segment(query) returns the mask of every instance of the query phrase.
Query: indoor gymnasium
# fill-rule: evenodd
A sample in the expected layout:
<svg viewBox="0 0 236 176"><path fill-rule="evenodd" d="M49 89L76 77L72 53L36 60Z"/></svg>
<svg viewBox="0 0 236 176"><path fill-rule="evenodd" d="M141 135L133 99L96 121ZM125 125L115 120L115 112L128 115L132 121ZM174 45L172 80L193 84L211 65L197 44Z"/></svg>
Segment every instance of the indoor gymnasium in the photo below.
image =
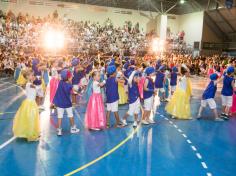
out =
<svg viewBox="0 0 236 176"><path fill-rule="evenodd" d="M236 81L236 0L67 0L63 1L37 0L0 0L0 176L169 176L236 176Z"/></svg>

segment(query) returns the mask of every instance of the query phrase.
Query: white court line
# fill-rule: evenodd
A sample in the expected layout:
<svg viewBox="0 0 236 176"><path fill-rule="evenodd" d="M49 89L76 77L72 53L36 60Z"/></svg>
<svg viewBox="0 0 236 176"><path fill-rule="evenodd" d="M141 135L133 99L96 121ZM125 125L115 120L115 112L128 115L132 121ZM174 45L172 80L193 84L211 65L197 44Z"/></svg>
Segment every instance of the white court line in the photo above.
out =
<svg viewBox="0 0 236 176"><path fill-rule="evenodd" d="M164 115L159 115L162 117L164 117Z"/></svg>
<svg viewBox="0 0 236 176"><path fill-rule="evenodd" d="M0 82L6 83L10 83L9 84L17 86L19 88L24 91L24 89L20 86L16 84L9 82L4 81L4 82L0 80Z"/></svg>
<svg viewBox="0 0 236 176"><path fill-rule="evenodd" d="M10 78L7 77L5 78L1 78L0 81L2 81Z"/></svg>
<svg viewBox="0 0 236 176"><path fill-rule="evenodd" d="M182 133L182 130L180 129L177 130L181 133Z"/></svg>
<svg viewBox="0 0 236 176"><path fill-rule="evenodd" d="M201 157L200 153L196 153L196 156L200 159L202 159L202 155Z"/></svg>
<svg viewBox="0 0 236 176"><path fill-rule="evenodd" d="M169 119L165 117L165 120L167 120Z"/></svg>
<svg viewBox="0 0 236 176"><path fill-rule="evenodd" d="M11 138L2 144L0 146L0 151L2 149L12 142L17 138L15 137L13 137Z"/></svg>
<svg viewBox="0 0 236 176"><path fill-rule="evenodd" d="M201 163L203 167L203 168L207 169L208 168L205 162L201 162Z"/></svg>
<svg viewBox="0 0 236 176"><path fill-rule="evenodd" d="M7 84L10 84L8 82L4 82L3 84L2 81L0 85L1 87Z"/></svg>
<svg viewBox="0 0 236 176"><path fill-rule="evenodd" d="M171 124L173 124L173 122L171 121L168 122Z"/></svg>
<svg viewBox="0 0 236 176"><path fill-rule="evenodd" d="M198 153L196 147L194 145L190 145L193 143L188 139L186 139L187 142L191 147L195 154L199 160L202 160L202 157L200 153ZM187 135L184 133L183 132L180 128L177 127L177 124L176 126L174 122L173 125L181 134L184 138L187 138ZM205 162L201 162L201 164L204 169L208 169L208 168ZM209 171L206 176L212 176L212 175ZM170 120L169 121L170 123Z"/></svg>
<svg viewBox="0 0 236 176"><path fill-rule="evenodd" d="M12 85L12 86L2 89L0 89L0 92L2 92L11 88L16 87L18 86L16 85Z"/></svg>
<svg viewBox="0 0 236 176"><path fill-rule="evenodd" d="M84 128L84 123L81 119L81 117L76 109L77 108L73 108L75 113L78 117L78 118Z"/></svg>
<svg viewBox="0 0 236 176"><path fill-rule="evenodd" d="M187 142L190 144L192 143L188 138Z"/></svg>
<svg viewBox="0 0 236 176"><path fill-rule="evenodd" d="M2 144L0 146L0 150L1 150L5 147L16 139L16 137L13 137L11 138ZM6 83L8 83L18 87L22 90L25 90L23 88L15 84L8 82ZM2 80L4 79L1 79L0 82L4 82Z"/></svg>
<svg viewBox="0 0 236 176"><path fill-rule="evenodd" d="M192 150L197 151L196 147L192 145L192 147L191 145Z"/></svg>

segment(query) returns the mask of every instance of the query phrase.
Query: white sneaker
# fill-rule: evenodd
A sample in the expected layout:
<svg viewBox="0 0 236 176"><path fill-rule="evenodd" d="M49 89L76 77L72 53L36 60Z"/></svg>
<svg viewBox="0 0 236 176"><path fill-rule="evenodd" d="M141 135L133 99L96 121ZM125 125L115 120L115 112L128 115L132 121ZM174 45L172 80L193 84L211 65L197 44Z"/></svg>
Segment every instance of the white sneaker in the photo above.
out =
<svg viewBox="0 0 236 176"><path fill-rule="evenodd" d="M150 119L149 121L148 119L148 123L153 124L157 123L155 121Z"/></svg>
<svg viewBox="0 0 236 176"><path fill-rule="evenodd" d="M171 116L172 119L176 119L176 117L175 116Z"/></svg>
<svg viewBox="0 0 236 176"><path fill-rule="evenodd" d="M57 128L57 134L58 136L62 136L62 129L61 128Z"/></svg>
<svg viewBox="0 0 236 176"><path fill-rule="evenodd" d="M137 127L138 123L137 125L137 121L134 121L133 126L133 127Z"/></svg>
<svg viewBox="0 0 236 176"><path fill-rule="evenodd" d="M75 126L70 128L72 129L70 131L72 134L79 133L80 130Z"/></svg>
<svg viewBox="0 0 236 176"><path fill-rule="evenodd" d="M44 110L46 108L42 105L40 106L39 107L40 110Z"/></svg>
<svg viewBox="0 0 236 176"><path fill-rule="evenodd" d="M127 122L124 118L122 121L122 122L124 126L127 126Z"/></svg>
<svg viewBox="0 0 236 176"><path fill-rule="evenodd" d="M216 118L213 120L218 121L225 121L221 118Z"/></svg>
<svg viewBox="0 0 236 176"><path fill-rule="evenodd" d="M91 128L91 130L97 131L101 131L100 130L99 128Z"/></svg>
<svg viewBox="0 0 236 176"><path fill-rule="evenodd" d="M145 120L143 120L141 121L143 125L149 125L149 123Z"/></svg>

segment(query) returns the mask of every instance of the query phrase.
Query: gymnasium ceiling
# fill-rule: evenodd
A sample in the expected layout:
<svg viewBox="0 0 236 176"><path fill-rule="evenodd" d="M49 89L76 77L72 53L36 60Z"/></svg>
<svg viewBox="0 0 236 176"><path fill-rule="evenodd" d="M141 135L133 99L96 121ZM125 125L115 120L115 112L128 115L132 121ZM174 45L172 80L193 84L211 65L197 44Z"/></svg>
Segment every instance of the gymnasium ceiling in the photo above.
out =
<svg viewBox="0 0 236 176"><path fill-rule="evenodd" d="M111 7L115 7L128 9L132 9L148 11L158 12L160 13L168 11L169 14L183 14L200 11L207 9L212 9L216 8L218 3L219 7L223 6L225 0L185 0L185 3L181 4L179 0L63 0L61 1L68 2L75 2L85 4L104 6Z"/></svg>

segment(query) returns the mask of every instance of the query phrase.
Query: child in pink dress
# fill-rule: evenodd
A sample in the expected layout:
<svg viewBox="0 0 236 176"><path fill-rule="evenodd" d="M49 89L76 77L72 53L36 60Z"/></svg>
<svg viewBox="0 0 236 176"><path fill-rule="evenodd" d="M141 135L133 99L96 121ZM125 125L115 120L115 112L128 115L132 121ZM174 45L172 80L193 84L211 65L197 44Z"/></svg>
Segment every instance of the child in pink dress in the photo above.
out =
<svg viewBox="0 0 236 176"><path fill-rule="evenodd" d="M235 115L236 111L236 88L234 88L233 96L233 100L231 110L231 114L232 116ZM235 85L235 87L236 87L236 86Z"/></svg>
<svg viewBox="0 0 236 176"><path fill-rule="evenodd" d="M51 73L52 77L50 81L50 103L52 104L54 97L56 93L56 91L58 87L59 81L60 81L57 69L56 68L57 63L54 63L52 66Z"/></svg>
<svg viewBox="0 0 236 176"><path fill-rule="evenodd" d="M89 99L85 116L85 126L89 129L94 130L98 130L105 129L106 127L106 118L104 105L101 90L101 86L102 88L105 84L105 81L101 83L99 82L100 80L100 75L99 71L94 71L92 74L93 83L92 84L92 94Z"/></svg>

